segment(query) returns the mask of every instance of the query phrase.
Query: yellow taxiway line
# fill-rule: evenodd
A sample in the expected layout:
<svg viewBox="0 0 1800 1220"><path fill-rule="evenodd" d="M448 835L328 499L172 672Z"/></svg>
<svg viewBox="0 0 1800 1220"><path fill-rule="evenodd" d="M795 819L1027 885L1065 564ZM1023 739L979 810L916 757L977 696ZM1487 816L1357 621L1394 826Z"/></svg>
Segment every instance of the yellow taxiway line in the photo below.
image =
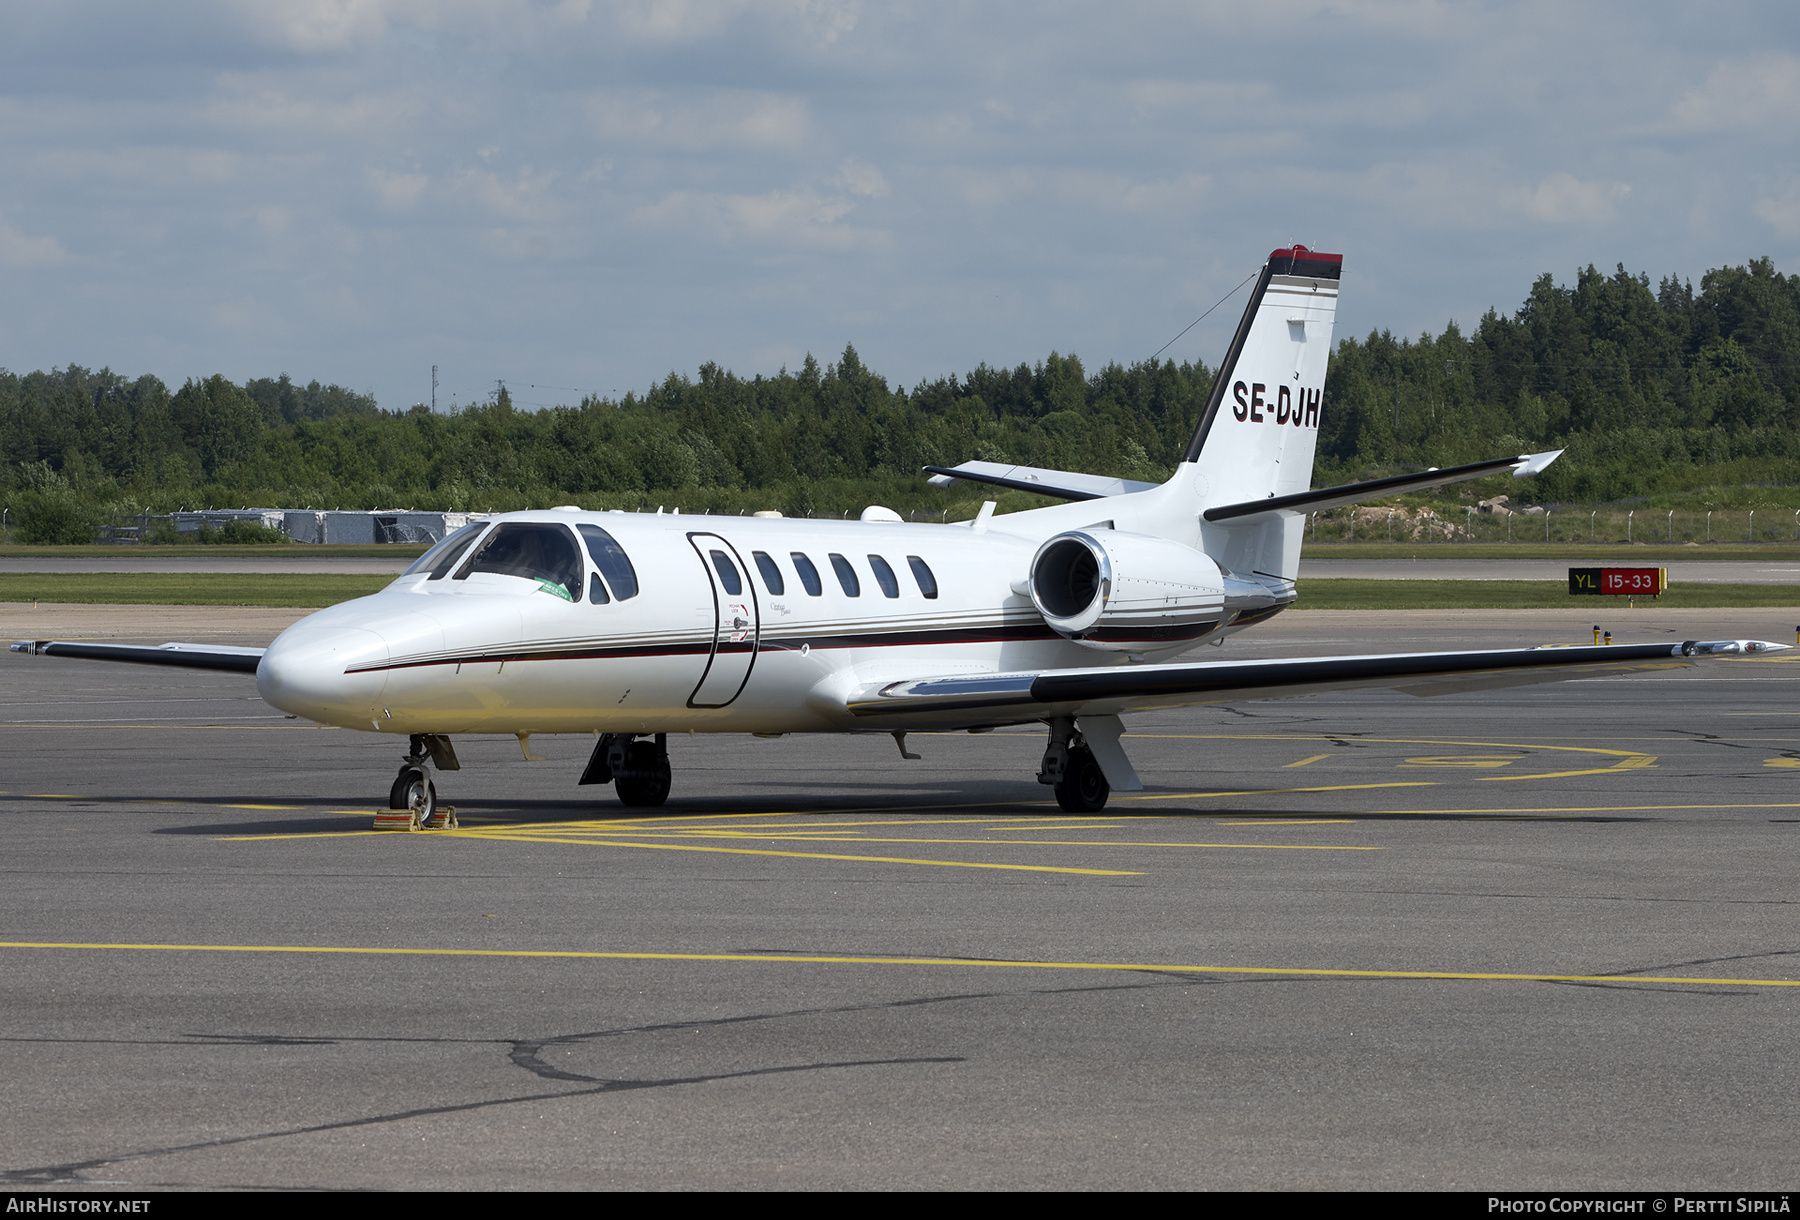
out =
<svg viewBox="0 0 1800 1220"><path fill-rule="evenodd" d="M1790 979L1539 972L1501 972L1202 965L1169 963L1068 961L880 955L817 954L696 953L628 951L528 950L359 946L193 944L108 942L0 942L0 949L298 954L302 955L391 956L779 964L852 965L1148 972L1192 974L1399 980L1667 984L1800 987L1800 980Z"/></svg>

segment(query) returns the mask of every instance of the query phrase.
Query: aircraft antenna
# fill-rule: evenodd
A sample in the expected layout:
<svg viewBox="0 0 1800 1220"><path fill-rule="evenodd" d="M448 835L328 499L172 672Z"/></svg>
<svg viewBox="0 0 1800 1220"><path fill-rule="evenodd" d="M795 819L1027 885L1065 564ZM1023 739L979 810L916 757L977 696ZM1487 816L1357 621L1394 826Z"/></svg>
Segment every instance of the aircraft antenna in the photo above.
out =
<svg viewBox="0 0 1800 1220"><path fill-rule="evenodd" d="M1248 283L1260 274L1260 267L1236 286L1217 302L1154 353L1149 360L1153 361L1191 329Z"/></svg>

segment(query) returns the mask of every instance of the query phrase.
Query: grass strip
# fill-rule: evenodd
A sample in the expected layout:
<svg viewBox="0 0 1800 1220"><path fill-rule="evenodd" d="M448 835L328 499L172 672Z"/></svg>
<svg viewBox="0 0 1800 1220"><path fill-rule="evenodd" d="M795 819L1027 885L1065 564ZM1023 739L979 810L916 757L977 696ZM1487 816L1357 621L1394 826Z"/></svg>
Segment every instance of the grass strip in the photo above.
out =
<svg viewBox="0 0 1800 1220"><path fill-rule="evenodd" d="M37 601L86 604L225 605L264 607L320 608L379 591L394 580L394 576L287 573L0 573L0 603Z"/></svg>
<svg viewBox="0 0 1800 1220"><path fill-rule="evenodd" d="M280 544L54 545L41 546L9 543L0 545L0 558L121 559L158 561L203 558L215 560L272 557L300 560L327 558L356 558L410 560L424 553L429 547L418 544Z"/></svg>
<svg viewBox="0 0 1800 1220"><path fill-rule="evenodd" d="M1367 579L1307 579L1299 581L1299 598L1293 610L1591 609L1595 611L1624 608L1626 598L1611 596L1571 596L1565 581L1448 580L1387 581ZM1687 583L1674 585L1659 598L1636 598L1636 606L1677 608L1800 607L1800 586L1737 584Z"/></svg>
<svg viewBox="0 0 1800 1220"><path fill-rule="evenodd" d="M1340 542L1307 540L1302 551L1305 559L1364 560L1564 560L1571 566L1664 566L1677 562L1733 560L1786 561L1800 559L1800 544L1783 542L1688 545L1680 543L1503 543L1481 542L1426 543Z"/></svg>

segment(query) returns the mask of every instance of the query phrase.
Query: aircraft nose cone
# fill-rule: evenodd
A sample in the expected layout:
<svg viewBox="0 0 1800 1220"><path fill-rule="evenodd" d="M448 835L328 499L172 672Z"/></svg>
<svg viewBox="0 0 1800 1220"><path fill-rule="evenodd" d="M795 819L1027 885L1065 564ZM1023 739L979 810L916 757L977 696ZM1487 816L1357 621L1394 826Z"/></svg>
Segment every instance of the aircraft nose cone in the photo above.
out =
<svg viewBox="0 0 1800 1220"><path fill-rule="evenodd" d="M267 703L287 713L320 722L365 729L383 714L380 699L388 677L384 669L364 670L360 667L386 662L389 652L385 638L368 628L313 626L304 621L281 634L266 651L257 671L258 692Z"/></svg>

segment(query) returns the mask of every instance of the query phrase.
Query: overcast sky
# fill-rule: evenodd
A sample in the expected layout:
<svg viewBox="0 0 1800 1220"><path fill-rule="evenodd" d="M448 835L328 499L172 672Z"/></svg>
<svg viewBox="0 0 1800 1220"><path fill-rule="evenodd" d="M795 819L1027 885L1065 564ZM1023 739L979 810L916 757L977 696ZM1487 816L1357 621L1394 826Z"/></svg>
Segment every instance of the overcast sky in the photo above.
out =
<svg viewBox="0 0 1800 1220"><path fill-rule="evenodd" d="M1767 254L1786 272L1800 268L1800 5L1768 4L1105 3L511 2L504 0L159 0L158 4L6 0L0 22L0 365L19 372L71 363L164 377L293 375L371 391L390 410L427 399L437 363L440 409L486 397L503 377L522 404L621 394L713 360L746 376L836 357L847 342L893 384L1075 351L1089 367L1146 358L1259 265L1271 248L1296 242L1346 255L1338 335L1420 331L1516 308L1539 273L1567 282L1586 263L1688 277ZM1168 355L1217 362L1241 297L1171 347Z"/></svg>

